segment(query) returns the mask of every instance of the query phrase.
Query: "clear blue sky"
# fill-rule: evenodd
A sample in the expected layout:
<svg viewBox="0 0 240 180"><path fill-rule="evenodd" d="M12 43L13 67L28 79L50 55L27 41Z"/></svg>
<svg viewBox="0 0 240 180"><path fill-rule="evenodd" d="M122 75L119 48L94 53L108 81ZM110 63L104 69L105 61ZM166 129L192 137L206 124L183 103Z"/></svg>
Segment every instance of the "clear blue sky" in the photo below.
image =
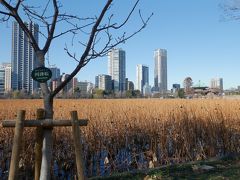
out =
<svg viewBox="0 0 240 180"><path fill-rule="evenodd" d="M223 11L219 6L220 0L201 0L197 1L189 0L183 0L179 1L173 0L142 0L138 6L141 10L144 17L147 17L152 11L154 15L148 24L147 28L124 44L118 47L126 50L126 74L129 80L136 82L136 64L144 64L149 65L150 85L153 84L154 63L153 56L153 51L158 48L163 48L168 50L168 88L170 89L173 83L182 83L185 77L190 76L196 84L199 80L207 86L211 78L222 77L224 82L224 89L240 85L240 47L240 21L224 21L222 17L224 15ZM61 72L70 73L77 62L69 58L63 50L65 43L70 43L68 37L63 37L53 42L49 55L49 60L51 64L56 64L61 70ZM88 0L84 0L77 3L73 2L68 5L63 4L67 10L87 16L94 15L98 15L100 6L101 8L105 1ZM87 65L77 76L79 80L86 80L94 82L95 75L107 73L107 57L94 60ZM9 25L3 24L0 25L0 62L10 62L11 56L11 22ZM116 0L112 9L117 18L122 19L133 2L132 0ZM130 33L139 26L139 20L137 14L135 14L125 29ZM77 46L73 49L78 52Z"/></svg>

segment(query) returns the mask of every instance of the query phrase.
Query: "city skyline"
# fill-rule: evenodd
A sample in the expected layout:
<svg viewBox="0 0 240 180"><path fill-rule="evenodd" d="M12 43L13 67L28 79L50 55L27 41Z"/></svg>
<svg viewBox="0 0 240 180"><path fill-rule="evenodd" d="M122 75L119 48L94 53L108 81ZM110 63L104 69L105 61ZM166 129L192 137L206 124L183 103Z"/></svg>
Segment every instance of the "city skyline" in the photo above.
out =
<svg viewBox="0 0 240 180"><path fill-rule="evenodd" d="M225 16L223 10L219 7L220 1L214 0L210 2L206 0L199 2L194 2L186 0L180 2L166 1L157 2L151 0L147 2L141 1L139 8L141 9L144 17L148 16L152 12L155 14L145 29L139 34L117 48L123 48L126 52L126 77L131 81L135 82L136 73L135 68L137 64L145 64L149 66L149 84L153 86L153 76L154 72L153 53L154 49L160 48L167 49L168 53L168 89L171 89L172 84L177 83L182 84L185 77L191 76L194 83L201 81L209 85L212 78L220 77L224 79L224 89L228 89L232 87L236 87L240 84L240 80L237 79L239 62L240 56L239 47L240 38L238 34L240 27L239 21L225 21L220 16ZM67 37L60 39L56 39L53 45L50 49L48 57L50 65L55 65L60 68L62 72L70 73L75 65L75 62L69 58L63 50ZM89 63L77 76L80 81L88 80L94 82L94 79L97 74L107 74L107 57L103 57ZM1 53L0 62L11 62L11 23L8 24L2 24L0 27L1 32L0 37L0 51ZM133 3L116 1L113 7L113 11L116 15L117 20L121 18L116 14L123 14L122 10L127 11ZM103 3L95 3L89 8L84 1L80 3L83 7L81 11L83 15L96 14ZM132 32L138 24L138 18L134 15L134 22L131 22L127 30ZM75 12L78 10L70 4L65 8L70 8Z"/></svg>

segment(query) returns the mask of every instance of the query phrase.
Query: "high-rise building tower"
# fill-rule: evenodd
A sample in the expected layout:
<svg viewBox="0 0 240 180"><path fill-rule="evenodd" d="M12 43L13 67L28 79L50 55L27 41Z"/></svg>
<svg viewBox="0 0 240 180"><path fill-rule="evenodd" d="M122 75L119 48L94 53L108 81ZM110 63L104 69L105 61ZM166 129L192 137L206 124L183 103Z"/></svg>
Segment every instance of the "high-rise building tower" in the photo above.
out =
<svg viewBox="0 0 240 180"><path fill-rule="evenodd" d="M156 49L154 52L155 69L154 70L154 87L155 91L160 91L158 92L165 93L167 90L167 50L163 49Z"/></svg>
<svg viewBox="0 0 240 180"><path fill-rule="evenodd" d="M121 49L113 49L109 52L108 57L108 74L112 77L113 83L113 90L116 92L121 91L121 92L125 91L126 84L125 86L126 70L125 62L126 60L125 51Z"/></svg>
<svg viewBox="0 0 240 180"><path fill-rule="evenodd" d="M140 64L138 64L136 70L136 89L141 91L142 92L143 92L143 88L145 84L149 84L149 68L147 66Z"/></svg>
<svg viewBox="0 0 240 180"><path fill-rule="evenodd" d="M12 89L15 90L19 90L23 89L30 93L31 93L38 88L39 84L39 83L35 81L31 78L31 71L37 67L37 59L34 50L31 45L27 36L23 31L17 22L13 22L12 35L12 85ZM38 38L39 26L36 24L31 23L27 23L25 22L26 27L32 32L32 34L38 44Z"/></svg>

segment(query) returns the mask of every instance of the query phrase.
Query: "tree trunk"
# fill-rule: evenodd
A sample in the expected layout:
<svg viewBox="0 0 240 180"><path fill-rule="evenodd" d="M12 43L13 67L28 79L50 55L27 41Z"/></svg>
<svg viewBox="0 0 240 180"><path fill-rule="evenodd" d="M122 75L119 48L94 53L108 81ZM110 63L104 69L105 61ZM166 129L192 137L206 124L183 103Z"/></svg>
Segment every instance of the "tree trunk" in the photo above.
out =
<svg viewBox="0 0 240 180"><path fill-rule="evenodd" d="M51 169L52 159L53 141L52 132L52 128L44 128L43 131L43 137L42 156L42 162L41 167L40 180L50 180L51 178ZM49 96L45 96L47 97L44 97L44 107L46 114L45 118L53 119L53 101Z"/></svg>
<svg viewBox="0 0 240 180"><path fill-rule="evenodd" d="M44 128L43 131L43 136L42 155L42 159L40 176L40 180L50 180L51 178L51 174L50 169L51 171L52 157L53 143L52 132L52 128ZM53 119L53 97L51 97L49 88L48 87L47 82L43 83L40 83L41 90L43 94L44 106L45 114L45 118L49 119ZM40 67L44 67L45 65L45 59L44 55L45 55L43 51L37 51L36 54L39 61L39 65Z"/></svg>

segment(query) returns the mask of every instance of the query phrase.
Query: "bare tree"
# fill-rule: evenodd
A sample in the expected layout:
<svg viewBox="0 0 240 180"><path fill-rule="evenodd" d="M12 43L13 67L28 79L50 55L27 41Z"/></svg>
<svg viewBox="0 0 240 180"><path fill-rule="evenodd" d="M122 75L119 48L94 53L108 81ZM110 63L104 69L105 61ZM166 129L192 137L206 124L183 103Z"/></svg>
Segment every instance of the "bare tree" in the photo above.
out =
<svg viewBox="0 0 240 180"><path fill-rule="evenodd" d="M136 11L137 5L139 4L139 0L135 1L130 11L126 14L126 18L121 22L114 22L114 14L111 13L111 9L113 4L113 0L107 0L100 13L98 16L82 18L75 15L60 12L62 5L60 1L54 0L47 0L43 6L27 4L27 1L21 0L12 1L0 0L0 22L7 22L12 18L18 23L28 38L36 54L40 67L45 67L45 57L54 39L70 33L75 37L78 33L82 32L88 36L87 40L84 42L78 39L78 42L85 48L78 57L76 53L72 53L66 45L65 49L66 53L77 62L76 66L68 77L53 91L51 91L46 83L40 83L41 90L43 94L44 108L46 112L46 118L53 119L53 99L79 71L93 59L104 56L113 48L131 38L145 28L152 15L152 14L145 19L143 18L140 10L138 11L139 17L142 23L135 31L130 33L122 32L120 36L114 37L113 34L113 30L115 32L120 30L129 23L129 19L133 16L133 12ZM41 174L41 179L50 179L50 171L49 173L52 157L52 129L44 130L43 151ZM27 27L24 21L36 22L41 24L39 33L45 40L43 47L40 47L34 38L33 34ZM59 23L64 23L68 25L68 29L62 30L57 33L56 28ZM100 40L101 41L104 36L104 45L99 47Z"/></svg>

